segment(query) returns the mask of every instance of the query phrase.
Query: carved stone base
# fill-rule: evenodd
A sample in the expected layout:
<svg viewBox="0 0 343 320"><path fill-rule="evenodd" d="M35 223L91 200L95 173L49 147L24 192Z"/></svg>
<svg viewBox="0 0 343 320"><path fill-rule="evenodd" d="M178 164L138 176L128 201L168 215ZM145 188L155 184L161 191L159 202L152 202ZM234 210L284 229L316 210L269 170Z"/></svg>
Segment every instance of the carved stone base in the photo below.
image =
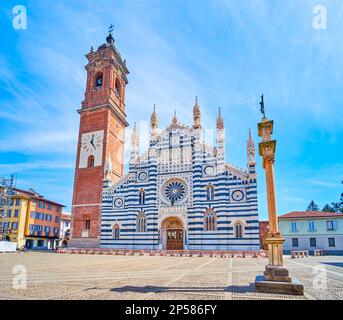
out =
<svg viewBox="0 0 343 320"><path fill-rule="evenodd" d="M302 283L298 280L296 279L291 280L291 282L283 282L271 281L267 281L264 276L257 276L255 282L255 287L257 292L263 293L280 294L293 295L297 295L299 296L304 295L304 287Z"/></svg>
<svg viewBox="0 0 343 320"><path fill-rule="evenodd" d="M290 278L288 269L283 266L275 266L267 265L265 269L264 276L264 277L266 281L285 282L289 282L288 283L292 282L292 279Z"/></svg>

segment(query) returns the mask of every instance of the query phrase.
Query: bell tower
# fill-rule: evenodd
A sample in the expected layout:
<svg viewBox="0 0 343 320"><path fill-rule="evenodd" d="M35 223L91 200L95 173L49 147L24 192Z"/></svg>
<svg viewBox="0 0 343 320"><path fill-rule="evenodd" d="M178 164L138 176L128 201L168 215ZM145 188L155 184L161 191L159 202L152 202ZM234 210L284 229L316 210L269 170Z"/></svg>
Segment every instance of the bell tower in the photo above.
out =
<svg viewBox="0 0 343 320"><path fill-rule="evenodd" d="M126 61L122 59L120 54L115 45L115 41L112 34L114 29L110 28L110 32L104 44L94 51L93 46L86 56L88 63L85 68L87 72L87 79L85 97L81 109L77 111L80 115L80 125L77 152L73 197L71 239L70 246L81 247L100 247L100 227L102 195L102 186L105 176L115 182L119 180L124 174L124 132L128 124L126 120L125 105L125 88L128 83L127 76L129 72L126 66Z"/></svg>

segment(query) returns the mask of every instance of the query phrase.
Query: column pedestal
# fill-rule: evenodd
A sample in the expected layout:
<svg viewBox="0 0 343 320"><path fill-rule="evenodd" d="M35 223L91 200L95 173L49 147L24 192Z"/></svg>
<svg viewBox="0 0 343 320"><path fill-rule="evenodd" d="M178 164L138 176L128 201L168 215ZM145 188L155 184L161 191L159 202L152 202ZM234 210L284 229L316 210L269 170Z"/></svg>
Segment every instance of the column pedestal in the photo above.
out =
<svg viewBox="0 0 343 320"><path fill-rule="evenodd" d="M292 295L304 295L304 288L300 281L296 279L292 279L289 275L289 271L283 264L283 247L284 239L278 236L274 238L269 238L265 241L268 245L269 260L269 264L266 266L264 274L257 276L255 282L255 286L257 291L263 293L287 294Z"/></svg>

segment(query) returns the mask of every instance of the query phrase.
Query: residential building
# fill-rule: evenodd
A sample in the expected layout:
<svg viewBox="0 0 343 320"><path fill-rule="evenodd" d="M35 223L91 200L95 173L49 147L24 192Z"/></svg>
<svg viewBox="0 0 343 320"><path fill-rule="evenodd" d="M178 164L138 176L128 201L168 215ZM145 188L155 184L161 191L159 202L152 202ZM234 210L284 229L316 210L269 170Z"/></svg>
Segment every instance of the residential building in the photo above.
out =
<svg viewBox="0 0 343 320"><path fill-rule="evenodd" d="M72 214L64 212L61 217L60 232L60 237L58 246L61 247L67 247L70 239L70 233L71 223L72 217L71 219L71 215Z"/></svg>
<svg viewBox="0 0 343 320"><path fill-rule="evenodd" d="M29 249L52 249L56 248L56 242L59 238L60 230L60 224L62 212L64 206L60 204L45 198L31 189L27 191L14 188L12 192L10 205L7 206L5 216L2 221L4 226L3 235L3 239L12 242L16 242L18 248L25 246Z"/></svg>
<svg viewBox="0 0 343 320"><path fill-rule="evenodd" d="M293 250L308 250L312 253L317 249L321 249L326 250L328 254L343 254L343 214L327 212L292 212L279 217L279 221L280 231L285 239L284 250L286 254Z"/></svg>

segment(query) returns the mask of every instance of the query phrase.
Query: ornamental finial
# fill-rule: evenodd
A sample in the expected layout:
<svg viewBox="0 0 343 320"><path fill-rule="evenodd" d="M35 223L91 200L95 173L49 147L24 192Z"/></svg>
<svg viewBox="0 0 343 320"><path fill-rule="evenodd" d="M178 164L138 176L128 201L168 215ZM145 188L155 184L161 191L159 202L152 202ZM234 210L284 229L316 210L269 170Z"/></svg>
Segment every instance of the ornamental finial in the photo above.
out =
<svg viewBox="0 0 343 320"><path fill-rule="evenodd" d="M221 108L219 108L219 112L217 120L217 129L219 130L223 130L224 128L224 121L221 114Z"/></svg>
<svg viewBox="0 0 343 320"><path fill-rule="evenodd" d="M262 93L261 100L260 104L261 108L260 110L263 116L263 119L266 119L265 111L264 96Z"/></svg>
<svg viewBox="0 0 343 320"><path fill-rule="evenodd" d="M114 40L113 33L114 29L114 25L112 24L111 24L108 30L109 34L107 38L106 39L107 43L111 45L113 45L115 41Z"/></svg>
<svg viewBox="0 0 343 320"><path fill-rule="evenodd" d="M158 127L158 120L156 112L156 104L154 104L152 116L151 114L151 128L153 129L157 129Z"/></svg>

